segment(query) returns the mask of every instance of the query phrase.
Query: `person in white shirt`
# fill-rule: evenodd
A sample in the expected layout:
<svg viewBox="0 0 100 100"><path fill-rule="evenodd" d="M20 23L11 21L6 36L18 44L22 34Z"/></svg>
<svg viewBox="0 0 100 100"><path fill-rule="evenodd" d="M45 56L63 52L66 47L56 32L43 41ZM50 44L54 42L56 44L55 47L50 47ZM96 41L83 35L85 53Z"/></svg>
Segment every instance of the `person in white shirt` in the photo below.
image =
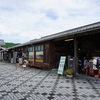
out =
<svg viewBox="0 0 100 100"><path fill-rule="evenodd" d="M99 82L99 79L98 70L96 66L97 62L97 57L93 56L92 59L93 57L93 65L94 75L95 79L94 82Z"/></svg>

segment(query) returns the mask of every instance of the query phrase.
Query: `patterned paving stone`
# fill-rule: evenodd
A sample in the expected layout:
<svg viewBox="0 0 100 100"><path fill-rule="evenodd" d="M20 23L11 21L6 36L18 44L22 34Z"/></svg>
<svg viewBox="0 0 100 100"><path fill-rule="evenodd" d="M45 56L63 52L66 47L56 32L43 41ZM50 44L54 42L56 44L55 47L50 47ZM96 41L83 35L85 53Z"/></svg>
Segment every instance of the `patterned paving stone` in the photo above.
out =
<svg viewBox="0 0 100 100"><path fill-rule="evenodd" d="M45 71L37 69L31 68L28 67L26 70L23 70L22 66L20 65L18 70L15 70L15 64L12 64L8 63L0 62L0 100L93 100L99 100L100 98L100 82L98 83L94 83L93 80L94 78L90 76L81 75L77 75L77 77L73 78L66 78L65 76L57 75L57 71L52 70L50 71Z"/></svg>

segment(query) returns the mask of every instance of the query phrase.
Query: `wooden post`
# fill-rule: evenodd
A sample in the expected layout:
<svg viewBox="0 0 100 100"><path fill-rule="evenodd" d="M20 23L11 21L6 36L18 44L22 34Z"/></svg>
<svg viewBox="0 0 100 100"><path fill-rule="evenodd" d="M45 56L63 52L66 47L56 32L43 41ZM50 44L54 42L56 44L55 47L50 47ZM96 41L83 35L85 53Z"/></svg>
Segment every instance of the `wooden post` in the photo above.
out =
<svg viewBox="0 0 100 100"><path fill-rule="evenodd" d="M77 35L74 35L74 66L75 64L74 71L75 71L74 75L75 77L78 70L78 60L77 47Z"/></svg>

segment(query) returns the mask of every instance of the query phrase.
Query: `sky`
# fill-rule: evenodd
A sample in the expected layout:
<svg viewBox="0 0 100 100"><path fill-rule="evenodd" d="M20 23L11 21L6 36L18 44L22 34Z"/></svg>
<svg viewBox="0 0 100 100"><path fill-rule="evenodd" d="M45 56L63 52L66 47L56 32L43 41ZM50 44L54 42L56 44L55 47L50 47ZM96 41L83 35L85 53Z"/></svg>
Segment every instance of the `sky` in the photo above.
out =
<svg viewBox="0 0 100 100"><path fill-rule="evenodd" d="M38 39L44 36L46 36L64 31L82 26L94 23L100 21L100 0L0 0L0 39L2 39L6 42L17 43L24 43L34 39Z"/></svg>

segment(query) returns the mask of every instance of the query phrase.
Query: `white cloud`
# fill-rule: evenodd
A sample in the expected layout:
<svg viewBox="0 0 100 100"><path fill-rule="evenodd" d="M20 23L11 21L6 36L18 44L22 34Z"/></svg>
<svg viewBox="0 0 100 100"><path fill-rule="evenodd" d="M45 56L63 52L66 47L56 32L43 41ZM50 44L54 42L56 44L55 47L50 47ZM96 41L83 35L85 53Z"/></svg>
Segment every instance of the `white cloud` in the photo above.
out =
<svg viewBox="0 0 100 100"><path fill-rule="evenodd" d="M37 38L51 34L57 33L58 32L63 31L77 27L84 26L82 25L90 24L95 22L100 21L100 5L99 0L1 0L0 3L0 38L1 38L8 42L19 42L21 43L26 42L32 39ZM8 37L10 38L5 38Z"/></svg>

